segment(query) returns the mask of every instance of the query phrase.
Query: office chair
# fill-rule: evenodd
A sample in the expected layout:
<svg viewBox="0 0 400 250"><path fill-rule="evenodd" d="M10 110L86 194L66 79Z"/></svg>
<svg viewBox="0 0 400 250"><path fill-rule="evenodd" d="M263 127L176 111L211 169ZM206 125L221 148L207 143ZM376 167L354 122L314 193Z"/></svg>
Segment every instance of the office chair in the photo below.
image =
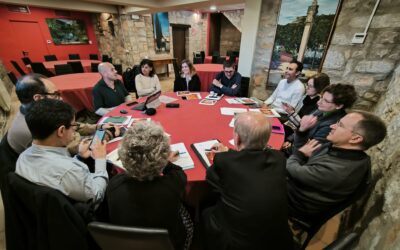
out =
<svg viewBox="0 0 400 250"><path fill-rule="evenodd" d="M98 55L96 54L89 54L90 61L91 60L99 60Z"/></svg>
<svg viewBox="0 0 400 250"><path fill-rule="evenodd" d="M98 67L99 63L91 63L91 72L98 72Z"/></svg>
<svg viewBox="0 0 400 250"><path fill-rule="evenodd" d="M55 69L56 76L57 75L71 74L75 72L73 70L71 66L72 65L66 64L59 64L57 65L58 64L54 65Z"/></svg>
<svg viewBox="0 0 400 250"><path fill-rule="evenodd" d="M45 62L46 61L57 61L58 60L56 56L57 55L44 55Z"/></svg>
<svg viewBox="0 0 400 250"><path fill-rule="evenodd" d="M114 67L119 75L122 75L123 73L122 64L114 64Z"/></svg>
<svg viewBox="0 0 400 250"><path fill-rule="evenodd" d="M177 59L175 58L173 58L172 61L174 70L175 78L179 77L180 73L179 74L180 70L179 72L179 67L177 63Z"/></svg>
<svg viewBox="0 0 400 250"><path fill-rule="evenodd" d="M19 65L16 61L11 60L11 62L14 67L19 73L21 76L26 75L26 74Z"/></svg>
<svg viewBox="0 0 400 250"><path fill-rule="evenodd" d="M80 55L78 54L69 54L69 59L72 60L80 60Z"/></svg>
<svg viewBox="0 0 400 250"><path fill-rule="evenodd" d="M83 73L84 71L82 64L80 61L68 61L67 64L69 64L71 67L73 71L73 73Z"/></svg>
<svg viewBox="0 0 400 250"><path fill-rule="evenodd" d="M40 62L32 62L31 65L32 70L34 73L38 73L48 77L50 77L54 76L54 74L45 68L44 64Z"/></svg>
<svg viewBox="0 0 400 250"><path fill-rule="evenodd" d="M29 57L25 57L21 58L24 64L26 65L30 65L31 63L31 61Z"/></svg>
<svg viewBox="0 0 400 250"><path fill-rule="evenodd" d="M121 250L172 250L174 249L170 240L167 229L147 228L136 227L120 226L99 222L91 222L88 226L89 231L99 246L104 250L112 250L116 249Z"/></svg>
<svg viewBox="0 0 400 250"><path fill-rule="evenodd" d="M203 58L199 57L194 57L193 60L193 64L202 64L203 62Z"/></svg>
<svg viewBox="0 0 400 250"><path fill-rule="evenodd" d="M10 71L10 72L7 73L8 76L11 81L14 85L17 83L17 79L14 73Z"/></svg>

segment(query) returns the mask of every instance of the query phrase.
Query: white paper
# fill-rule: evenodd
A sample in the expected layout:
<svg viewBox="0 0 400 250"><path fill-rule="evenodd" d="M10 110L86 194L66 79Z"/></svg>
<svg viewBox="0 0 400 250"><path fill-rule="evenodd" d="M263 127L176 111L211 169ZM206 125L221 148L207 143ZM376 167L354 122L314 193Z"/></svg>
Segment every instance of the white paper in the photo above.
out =
<svg viewBox="0 0 400 250"><path fill-rule="evenodd" d="M234 146L235 146L234 139L230 139L232 140L229 140L229 143Z"/></svg>
<svg viewBox="0 0 400 250"><path fill-rule="evenodd" d="M221 107L221 114L224 115L235 115L235 113L240 113L247 112L247 109L245 108L235 108Z"/></svg>
<svg viewBox="0 0 400 250"><path fill-rule="evenodd" d="M159 98L159 100L161 103L165 103L166 104L171 103L177 100L178 100L178 99L171 97L163 95L162 94Z"/></svg>
<svg viewBox="0 0 400 250"><path fill-rule="evenodd" d="M228 126L233 128L234 126L235 118L233 117L229 124L230 125Z"/></svg>
<svg viewBox="0 0 400 250"><path fill-rule="evenodd" d="M184 144L185 143L178 143L170 145L171 149L171 151L178 151L179 153L179 157L177 161L176 161L172 163L179 166L184 170L194 168L194 163Z"/></svg>
<svg viewBox="0 0 400 250"><path fill-rule="evenodd" d="M192 144L194 145L198 152L201 156L208 166L211 166L211 164L208 159L208 158L205 153L205 151L210 150L216 143L220 143L219 142L218 140L210 140L208 141L197 143Z"/></svg>
<svg viewBox="0 0 400 250"><path fill-rule="evenodd" d="M226 98L225 101L229 104L240 104L242 103L238 100L236 99L238 98Z"/></svg>
<svg viewBox="0 0 400 250"><path fill-rule="evenodd" d="M125 170L126 170L123 166L123 165L120 159L119 160L118 152L118 148L116 148L116 149L109 153L106 157L107 161L108 161L121 168Z"/></svg>
<svg viewBox="0 0 400 250"><path fill-rule="evenodd" d="M217 93L213 93L209 92L211 93L205 97L205 99L216 100L220 100L224 95L225 94L219 95Z"/></svg>

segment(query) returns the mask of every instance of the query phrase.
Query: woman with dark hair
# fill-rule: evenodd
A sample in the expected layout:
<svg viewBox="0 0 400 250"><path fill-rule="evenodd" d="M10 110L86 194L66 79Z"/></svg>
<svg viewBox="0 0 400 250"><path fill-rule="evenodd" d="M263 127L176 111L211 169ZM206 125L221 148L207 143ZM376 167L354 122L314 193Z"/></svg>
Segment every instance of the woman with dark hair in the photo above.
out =
<svg viewBox="0 0 400 250"><path fill-rule="evenodd" d="M159 124L144 121L133 124L126 132L119 147L118 154L126 173L114 176L109 182L102 208L102 220L118 225L168 229L170 239L176 250L189 249L193 233L193 225L189 215L182 203L187 178L182 168L172 163L180 153L170 151L169 138Z"/></svg>
<svg viewBox="0 0 400 250"><path fill-rule="evenodd" d="M304 96L302 101L298 103L297 107L293 107L289 104L285 103L284 102L282 108L287 112L289 120L284 124L285 132L285 137L287 140L300 125L300 121L302 116L310 114L318 108L317 102L319 101L321 92L324 88L330 84L329 76L324 73L318 73L308 79L306 86L306 95Z"/></svg>
<svg viewBox="0 0 400 250"><path fill-rule="evenodd" d="M140 68L141 74L139 74L135 77L135 81L137 93L140 97L150 95L161 90L161 86L158 78L156 74L155 73L153 63L151 60L147 59L143 59L140 64Z"/></svg>
<svg viewBox="0 0 400 250"><path fill-rule="evenodd" d="M200 91L200 87L201 85L200 80L193 65L191 61L187 59L183 60L182 59L181 68L181 75L175 77L174 86L174 92L179 91Z"/></svg>

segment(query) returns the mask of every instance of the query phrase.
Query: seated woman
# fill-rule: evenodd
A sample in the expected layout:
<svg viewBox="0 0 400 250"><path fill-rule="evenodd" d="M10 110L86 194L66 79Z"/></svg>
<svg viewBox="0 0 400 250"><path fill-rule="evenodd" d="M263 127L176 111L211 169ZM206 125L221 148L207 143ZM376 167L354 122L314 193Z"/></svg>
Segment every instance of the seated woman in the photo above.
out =
<svg viewBox="0 0 400 250"><path fill-rule="evenodd" d="M192 231L192 224L187 212L182 203L182 198L185 191L186 179L186 175L180 167L170 163L180 153L170 151L169 139L161 126L153 122L139 122L133 124L126 132L120 145L118 153L126 172L115 176L109 182L104 202L103 213L107 214L104 219L109 222L116 225L161 228L168 229L169 235L172 243L176 249L188 249L191 241Z"/></svg>
<svg viewBox="0 0 400 250"><path fill-rule="evenodd" d="M175 77L174 86L174 92L179 91L200 91L200 87L201 85L200 80L193 65L190 61L191 60L184 59L186 60L182 60L181 67L181 75Z"/></svg>
<svg viewBox="0 0 400 250"><path fill-rule="evenodd" d="M318 108L317 102L318 102L320 98L320 94L324 88L330 84L329 76L323 73L319 73L309 78L307 82L306 89L306 94L303 99L296 107L292 107L290 104L284 103L283 104L282 108L287 112L289 120L284 124L285 132L285 139L291 141L290 138L294 131L300 126L300 122L301 118L305 115L309 115Z"/></svg>
<svg viewBox="0 0 400 250"><path fill-rule="evenodd" d="M141 74L138 74L135 78L135 82L137 93L139 97L146 96L150 95L161 90L161 86L158 78L154 71L154 67L152 61L148 59L143 59L140 64Z"/></svg>

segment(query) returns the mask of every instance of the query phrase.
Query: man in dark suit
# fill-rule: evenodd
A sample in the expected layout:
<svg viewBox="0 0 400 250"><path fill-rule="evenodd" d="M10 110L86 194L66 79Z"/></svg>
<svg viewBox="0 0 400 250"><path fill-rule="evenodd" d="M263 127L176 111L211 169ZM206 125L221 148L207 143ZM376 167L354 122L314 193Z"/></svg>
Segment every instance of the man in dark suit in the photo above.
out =
<svg viewBox="0 0 400 250"><path fill-rule="evenodd" d="M230 150L222 144L217 144L212 148L216 152L213 164L207 171L206 179L218 197L215 205L204 210L202 215L203 219L205 242L207 249L292 249L292 241L287 222L287 210L285 170L285 157L278 152L267 147L267 143L271 132L271 125L265 116L260 113L248 112L239 115L235 121L234 138L236 150Z"/></svg>

